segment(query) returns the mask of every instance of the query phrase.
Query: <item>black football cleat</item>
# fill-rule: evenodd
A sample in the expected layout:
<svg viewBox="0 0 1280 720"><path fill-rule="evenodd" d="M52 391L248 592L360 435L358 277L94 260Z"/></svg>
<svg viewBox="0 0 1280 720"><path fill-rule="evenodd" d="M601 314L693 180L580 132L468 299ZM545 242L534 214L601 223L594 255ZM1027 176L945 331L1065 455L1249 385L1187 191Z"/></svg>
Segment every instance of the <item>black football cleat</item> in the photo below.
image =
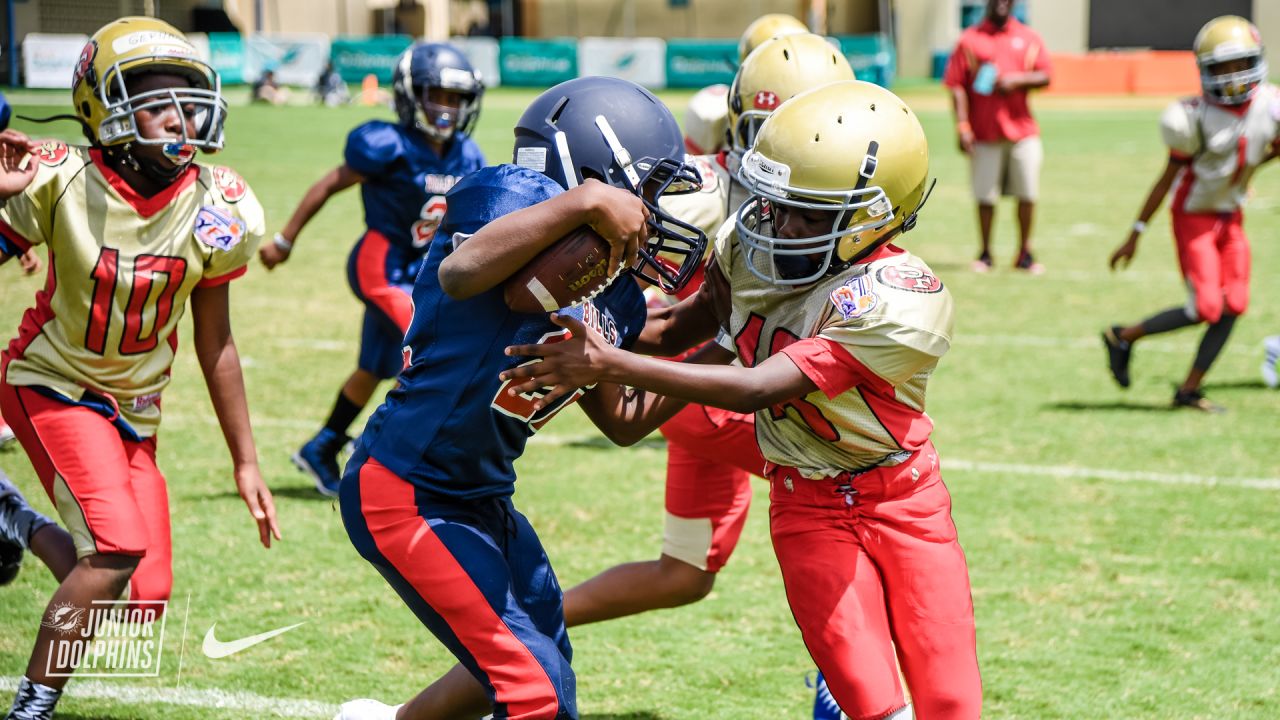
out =
<svg viewBox="0 0 1280 720"><path fill-rule="evenodd" d="M1179 389L1175 393L1172 404L1176 408L1188 408L1211 414L1222 414L1228 412L1226 408L1209 400L1198 390L1186 391Z"/></svg>
<svg viewBox="0 0 1280 720"><path fill-rule="evenodd" d="M1129 368L1132 351L1132 343L1122 340L1119 335L1122 326L1113 326L1102 333L1103 342L1107 349L1110 373L1121 388L1128 388L1131 383Z"/></svg>

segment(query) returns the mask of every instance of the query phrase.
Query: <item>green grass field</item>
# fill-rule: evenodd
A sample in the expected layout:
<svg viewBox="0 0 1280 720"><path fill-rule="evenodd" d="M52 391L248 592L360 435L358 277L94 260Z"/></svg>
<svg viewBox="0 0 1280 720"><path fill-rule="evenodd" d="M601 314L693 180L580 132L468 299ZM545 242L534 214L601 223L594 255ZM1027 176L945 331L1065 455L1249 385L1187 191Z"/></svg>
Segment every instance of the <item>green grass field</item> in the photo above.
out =
<svg viewBox="0 0 1280 720"><path fill-rule="evenodd" d="M929 408L972 577L988 718L1280 718L1280 511L1279 395L1263 389L1257 374L1263 336L1280 332L1280 171L1261 172L1246 222L1254 250L1253 305L1209 378L1208 395L1231 408L1223 417L1168 410L1174 384L1187 370L1199 336L1193 329L1143 342L1136 350L1134 387L1122 393L1106 373L1098 331L1184 301L1165 211L1152 223L1132 269L1113 276L1105 267L1164 161L1157 128L1160 99L1114 102L1044 99L1038 104L1047 155L1036 237L1047 274L1034 278L1013 273L1012 205L998 210L997 272L980 277L967 271L977 244L965 160L955 148L941 89L929 85L909 91L932 141L937 189L908 244L950 285L958 306L956 341L932 381ZM318 427L355 360L360 307L344 283L347 251L363 227L357 192L335 198L304 232L292 261L270 275L257 265L233 287L234 317L264 473L275 492L285 541L265 552L233 486L229 463L192 351L180 352L166 400L159 459L170 486L176 575L162 674L158 680L71 681L62 718L253 718L292 713L326 718L324 706L210 707L211 689L335 705L349 697L407 698L453 662L349 544L336 508L288 463L288 455ZM585 719L806 718L813 699L803 680L812 667L786 606L767 534L765 485L762 481L739 548L708 599L693 606L577 629L572 633ZM630 449L613 448L574 410L541 432L520 462L517 501L540 532L566 588L617 562L657 557L661 541L664 449L658 436ZM385 110L235 107L222 161L245 175L267 209L269 232L278 229L310 183L339 162L346 131ZM53 581L31 556L17 583L0 591L0 678L20 676ZM477 137L493 162L509 158L510 127L533 93L501 89L488 94ZM214 622L223 640L304 621L302 628L221 661L200 653L200 639ZM40 283L8 265L0 273L0 324L9 336ZM0 463L43 511L50 508L23 453L11 446ZM50 115L65 108L20 106L20 110ZM671 106L682 109L686 95L672 94Z"/></svg>

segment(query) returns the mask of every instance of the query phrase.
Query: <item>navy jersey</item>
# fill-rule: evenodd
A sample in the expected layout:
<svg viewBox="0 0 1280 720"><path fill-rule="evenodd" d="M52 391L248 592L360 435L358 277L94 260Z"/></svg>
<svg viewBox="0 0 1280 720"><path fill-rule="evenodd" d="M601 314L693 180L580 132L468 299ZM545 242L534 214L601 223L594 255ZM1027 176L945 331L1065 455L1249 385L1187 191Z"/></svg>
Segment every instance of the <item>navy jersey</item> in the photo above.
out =
<svg viewBox="0 0 1280 720"><path fill-rule="evenodd" d="M473 140L459 133L447 147L445 158L438 157L420 131L388 122L376 120L361 124L349 134L344 151L344 163L366 178L361 187L366 227L383 235L397 248L420 255L426 250L444 214L446 194L459 179L483 167L485 162L482 152Z"/></svg>
<svg viewBox="0 0 1280 720"><path fill-rule="evenodd" d="M441 231L435 236L413 290L414 318L405 339L409 363L395 388L367 423L351 463L363 462L366 453L404 479L429 492L458 499L507 496L513 492L513 461L522 454L527 439L559 411L577 399L581 390L534 414L532 396L510 397L498 373L527 360L505 356L507 345L563 340L568 331L550 322L548 315L516 313L506 306L501 285L461 302L443 293L438 278L439 265L458 243L497 217L553 197L563 191L553 181L534 171L508 164L484 169L463 179L448 195L448 209ZM586 304L560 312L578 317L618 347L631 347L647 320L643 293L631 278L623 276Z"/></svg>

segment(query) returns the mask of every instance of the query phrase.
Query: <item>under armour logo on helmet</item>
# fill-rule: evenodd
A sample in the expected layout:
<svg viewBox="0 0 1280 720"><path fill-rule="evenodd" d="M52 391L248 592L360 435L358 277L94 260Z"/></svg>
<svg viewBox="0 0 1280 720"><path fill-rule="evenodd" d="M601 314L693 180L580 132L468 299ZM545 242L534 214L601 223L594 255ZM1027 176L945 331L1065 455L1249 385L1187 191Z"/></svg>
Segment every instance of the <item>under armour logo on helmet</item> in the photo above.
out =
<svg viewBox="0 0 1280 720"><path fill-rule="evenodd" d="M769 91L758 91L754 98L754 107L757 109L773 111L779 104L779 99L776 93Z"/></svg>

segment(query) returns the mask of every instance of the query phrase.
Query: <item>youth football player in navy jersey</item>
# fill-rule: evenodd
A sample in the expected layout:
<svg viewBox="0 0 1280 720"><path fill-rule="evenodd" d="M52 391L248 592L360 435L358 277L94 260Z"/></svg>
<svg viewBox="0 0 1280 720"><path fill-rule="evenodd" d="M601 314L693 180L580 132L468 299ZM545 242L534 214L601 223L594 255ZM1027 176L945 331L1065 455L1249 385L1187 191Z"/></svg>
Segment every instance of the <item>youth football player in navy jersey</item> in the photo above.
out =
<svg viewBox="0 0 1280 720"><path fill-rule="evenodd" d="M356 127L347 138L343 163L311 186L283 230L260 249L261 260L268 269L287 260L302 228L333 194L360 183L367 230L349 255L348 282L365 307L357 369L345 381L324 427L293 456L293 463L313 478L320 493L335 496L340 476L338 453L348 441L347 430L383 380L395 377L403 367L402 345L412 314L410 295L419 267L445 211L445 195L459 179L486 165L481 151L469 134L478 116L483 86L468 61L456 48L444 43L419 43L404 52L398 61L393 81L398 123L375 120Z"/></svg>
<svg viewBox="0 0 1280 720"><path fill-rule="evenodd" d="M501 284L542 250L577 227L588 224L610 242L612 267L625 262L637 273L673 291L691 276L705 248L704 234L664 213L655 202L662 193L696 190L699 176L684 165L682 135L669 110L641 86L615 78L589 77L564 82L537 97L516 126L515 164L486 168L461 181L448 195L448 210L413 289L414 318L406 338L409 365L361 434L340 486L343 519L354 546L380 572L425 625L462 662L474 691L462 703L433 685L401 708L365 699L343 705L341 720L424 720L480 716L529 719L577 718L572 652L564 625L561 590L535 531L512 504L515 476L512 465L530 436L574 400L609 437L618 438L626 420L619 412L624 395L617 385L584 388L534 413L538 393L512 397L497 375L524 360L504 355L504 347L519 338L535 343L557 342L567 335L546 313L524 314L507 308ZM579 318L612 345L630 348L645 324L646 304L636 283L622 276L585 303L560 312ZM656 262L658 253L686 258L678 268Z"/></svg>

